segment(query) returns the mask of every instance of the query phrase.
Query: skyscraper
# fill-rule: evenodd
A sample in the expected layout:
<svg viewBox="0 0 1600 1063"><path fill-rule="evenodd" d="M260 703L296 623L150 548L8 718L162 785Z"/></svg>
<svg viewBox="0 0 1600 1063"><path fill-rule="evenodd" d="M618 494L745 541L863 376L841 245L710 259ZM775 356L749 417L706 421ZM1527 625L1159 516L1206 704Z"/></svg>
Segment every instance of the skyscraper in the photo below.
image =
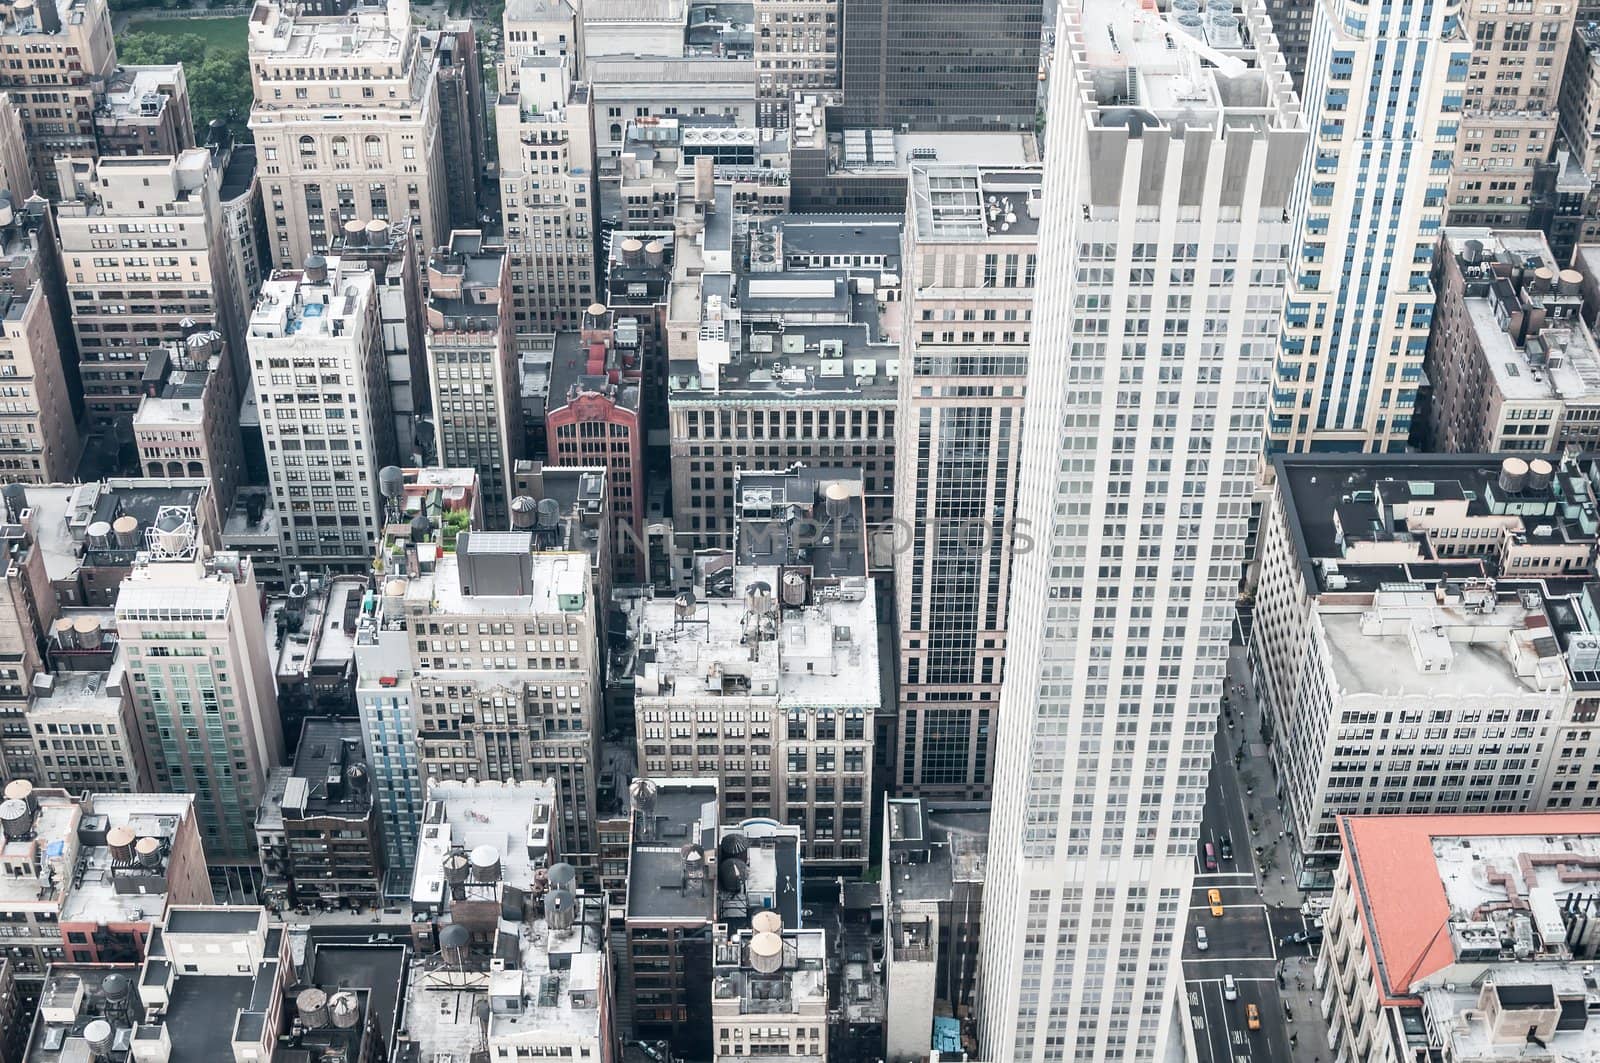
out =
<svg viewBox="0 0 1600 1063"><path fill-rule="evenodd" d="M1429 271L1446 204L1468 83L1472 44L1459 30L1454 9L1408 0L1377 12L1356 0L1326 0L1315 8L1304 95L1312 142L1289 211L1299 227L1291 263L1270 429L1275 450L1401 450L1408 440L1434 303Z"/></svg>
<svg viewBox="0 0 1600 1063"><path fill-rule="evenodd" d="M981 1047L990 1058L1016 1060L1158 1060L1173 1027L1174 972L1194 870L1194 858L1274 348L1290 226L1285 213L1306 139L1305 125L1261 0L1248 0L1242 13L1211 8L1191 35L1174 15L1109 0L1090 0L1061 12L1038 245L1040 250L1018 494L1021 532L1013 545L1012 613L998 724L978 1006Z"/></svg>
<svg viewBox="0 0 1600 1063"><path fill-rule="evenodd" d="M895 511L913 538L894 553L900 639L898 793L968 799L986 797L994 766L990 747L1005 655L1010 553L1005 529L1014 517L1041 198L1039 167L1006 168L920 163L912 166L903 260L909 273L904 298L905 329L895 447Z"/></svg>
<svg viewBox="0 0 1600 1063"><path fill-rule="evenodd" d="M844 7L842 70L845 124L854 127L955 131L1023 129L1033 127L1038 101L1042 6L1039 0L850 0Z"/></svg>

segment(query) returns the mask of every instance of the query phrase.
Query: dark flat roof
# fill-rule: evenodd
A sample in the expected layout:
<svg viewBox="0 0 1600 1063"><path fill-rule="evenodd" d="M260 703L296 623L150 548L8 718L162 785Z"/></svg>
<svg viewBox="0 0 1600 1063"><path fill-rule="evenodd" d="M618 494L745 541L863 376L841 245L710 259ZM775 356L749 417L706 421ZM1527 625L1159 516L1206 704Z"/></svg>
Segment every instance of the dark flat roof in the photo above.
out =
<svg viewBox="0 0 1600 1063"><path fill-rule="evenodd" d="M718 794L715 784L688 786L660 783L654 809L655 837L641 844L636 829L630 854L627 897L627 917L645 921L711 921L714 916L716 885L714 867L708 873L703 894L697 889L683 890L683 847L690 843L700 844L708 855L714 857Z"/></svg>
<svg viewBox="0 0 1600 1063"><path fill-rule="evenodd" d="M237 1013L249 1007L255 980L252 975L216 976L180 975L174 983L165 1020L172 1046L171 1063L214 1063L232 1058L231 1042Z"/></svg>
<svg viewBox="0 0 1600 1063"><path fill-rule="evenodd" d="M252 931L260 925L261 910L256 908L243 908L236 910L221 908L192 909L176 908L167 912L166 933L198 933L207 934L238 933Z"/></svg>

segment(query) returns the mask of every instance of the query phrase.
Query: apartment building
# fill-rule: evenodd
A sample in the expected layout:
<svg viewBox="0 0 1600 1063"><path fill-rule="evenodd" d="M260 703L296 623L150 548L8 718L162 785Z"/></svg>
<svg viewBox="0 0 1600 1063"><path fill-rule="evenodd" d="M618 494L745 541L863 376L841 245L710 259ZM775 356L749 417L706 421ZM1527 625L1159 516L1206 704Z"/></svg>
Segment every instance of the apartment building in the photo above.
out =
<svg viewBox="0 0 1600 1063"><path fill-rule="evenodd" d="M550 1054L608 1063L621 1059L612 1028L613 986L606 940L608 919L604 898L578 889L575 867L559 859L557 785L551 780L455 782L433 780L429 784L411 893L411 909L421 921L412 924L420 963L411 976L406 1029L399 1046L428 1060L454 1051L469 1040L486 1046L495 1059Z"/></svg>
<svg viewBox="0 0 1600 1063"><path fill-rule="evenodd" d="M10 193L14 202L31 197L35 189L21 113L9 91L0 91L0 188Z"/></svg>
<svg viewBox="0 0 1600 1063"><path fill-rule="evenodd" d="M401 462L411 464L436 456L433 438L425 431L419 434L418 424L431 410L431 382L425 336L426 299L424 293L422 268L415 253L414 225L407 219L388 221L355 219L346 222L331 246L332 255L347 267L365 267L373 273L378 303L378 313L389 386L390 413L394 420L396 442Z"/></svg>
<svg viewBox="0 0 1600 1063"><path fill-rule="evenodd" d="M175 155L197 145L185 73L181 63L119 67L106 79L93 117L99 156Z"/></svg>
<svg viewBox="0 0 1600 1063"><path fill-rule="evenodd" d="M346 575L327 580L317 577L290 582L286 595L268 600L265 625L274 633L269 647L286 748L297 748L304 722L315 717L351 717L355 683L354 635L370 582L365 576Z"/></svg>
<svg viewBox="0 0 1600 1063"><path fill-rule="evenodd" d="M830 1036L826 932L822 929L786 928L776 912L758 912L752 928L735 930L719 923L712 936L712 1059L718 1063L733 1063L749 1054L794 1056L827 1061Z"/></svg>
<svg viewBox="0 0 1600 1063"><path fill-rule="evenodd" d="M13 55L29 55L28 62L0 73L0 86L20 112L32 173L32 186L53 199L69 195L71 190L59 177L58 160L96 158L94 113L102 90L117 66L109 7L103 0L49 0L43 5L12 7L0 28L0 50Z"/></svg>
<svg viewBox="0 0 1600 1063"><path fill-rule="evenodd" d="M89 427L112 438L126 440L143 395L142 381L151 351L184 341L194 325L222 332L226 352L239 352L250 303L234 267L219 196L221 175L207 150L193 147L175 156L101 158L74 198L59 205L57 222Z"/></svg>
<svg viewBox="0 0 1600 1063"><path fill-rule="evenodd" d="M317 717L303 722L292 766L274 769L254 823L263 874L263 900L274 908L310 907L326 909L380 907L384 875L383 846L372 773L366 763L362 728L358 720Z"/></svg>
<svg viewBox="0 0 1600 1063"><path fill-rule="evenodd" d="M1027 416L1019 465L1018 516L1039 532L1030 549L1013 551L1012 600L1028 604L1011 619L994 751L993 801L978 989L979 1047L991 1059L1164 1059L1174 1035L1177 959L1195 871L1194 858L1246 536L1282 295L1278 282L1291 232L1291 199L1307 129L1263 7L1248 2L1238 14L1208 10L1208 66L1188 33L1158 14L1112 3L1061 9L1051 93L1050 148L1045 161Z"/></svg>
<svg viewBox="0 0 1600 1063"><path fill-rule="evenodd" d="M691 592L645 602L634 680L639 769L646 777L688 773L716 780L727 820L768 817L800 829L806 866L828 873L846 873L866 867L875 718L880 702L872 582L860 576L835 577L820 569L737 566L730 596L700 598Z"/></svg>
<svg viewBox="0 0 1600 1063"><path fill-rule="evenodd" d="M759 0L756 13L755 57L758 81L758 120L763 128L786 129L790 124L790 100L793 95L839 89L840 79L841 4L833 0Z"/></svg>
<svg viewBox="0 0 1600 1063"><path fill-rule="evenodd" d="M615 529L610 513L610 496L606 486L606 470L602 467L555 467L532 461L518 461L513 473L512 530L534 530L537 545L549 550L586 552L590 559L590 579L599 603L605 603L600 620L601 645L607 647L614 576Z"/></svg>
<svg viewBox="0 0 1600 1063"><path fill-rule="evenodd" d="M427 345L439 459L448 467L475 469L481 509L488 528L505 528L510 514L512 468L521 456L521 434L511 413L518 408L521 392L513 341L512 280L505 246L487 243L479 230L458 230L429 257L427 273L429 296L426 313Z"/></svg>
<svg viewBox="0 0 1600 1063"><path fill-rule="evenodd" d="M1591 243L1600 237L1600 26L1587 21L1587 16L1575 23L1571 31L1570 50L1565 63L1559 98L1559 134L1569 151L1573 169L1586 184L1578 242Z"/></svg>
<svg viewBox="0 0 1600 1063"><path fill-rule="evenodd" d="M117 632L127 657L133 697L157 788L198 795L196 808L208 854L216 861L253 861L257 849L252 827L254 811L264 795L268 771L283 760L283 739L257 588L248 562L226 551L198 558L192 525L181 521L168 528L159 520L147 543L150 560L136 567L119 588L115 609ZM186 653L175 652L174 640L185 640Z"/></svg>
<svg viewBox="0 0 1600 1063"><path fill-rule="evenodd" d="M862 469L867 524L878 526L890 521L895 494L895 450L902 321L898 276L899 244L881 227L864 225L854 248L850 231L827 225L843 261L833 266L832 255L786 259L780 245L792 246L806 220L790 217L758 231L752 242L754 264L748 272L733 270L726 231L732 198L723 187L696 256L679 252L667 330L667 398L677 554L733 547L735 471L779 471L799 462L813 468L852 466ZM812 268L824 256L831 264Z"/></svg>
<svg viewBox="0 0 1600 1063"><path fill-rule="evenodd" d="M674 1053L690 1058L710 1058L713 1041L711 1019L712 927L718 916L716 891L720 830L718 788L715 779L659 778L635 780L632 787L627 887L622 946L616 950L619 957L617 1013L619 1031L638 1039L668 1041Z"/></svg>
<svg viewBox="0 0 1600 1063"><path fill-rule="evenodd" d="M506 5L502 21L504 56L506 62L513 65L526 55L562 57L569 76L576 78L579 73L579 23L575 6L570 0L514 0Z"/></svg>
<svg viewBox="0 0 1600 1063"><path fill-rule="evenodd" d="M1037 249L1041 171L927 165L913 165L903 261L908 264L895 447L895 515L907 537L894 550L896 614L900 619L899 747L895 752L897 793L976 798L986 797L993 770L991 745L1005 657L1010 567Z"/></svg>
<svg viewBox="0 0 1600 1063"><path fill-rule="evenodd" d="M195 331L181 343L149 353L141 385L144 397L132 419L132 431L140 469L152 478L201 478L211 482L214 502L222 510L231 507L237 487L245 475L245 462L238 422L239 397L231 359L223 352L224 337L215 330Z"/></svg>
<svg viewBox="0 0 1600 1063"><path fill-rule="evenodd" d="M149 793L154 782L140 724L135 712L125 660L119 656L107 670L58 671L35 674L25 720L35 748L33 777L42 785L75 793ZM76 643L76 630L70 637Z"/></svg>
<svg viewBox="0 0 1600 1063"><path fill-rule="evenodd" d="M18 982L36 986L51 964L59 962L138 962L169 905L212 902L211 888L192 795L184 794L72 794L62 789L32 787L26 780L14 780L6 786L3 862L7 871L0 893L0 906L12 931L7 940L8 958Z"/></svg>
<svg viewBox="0 0 1600 1063"><path fill-rule="evenodd" d="M1600 441L1600 350L1582 315L1582 273L1560 267L1541 232L1450 227L1441 236L1433 270L1433 286L1437 302L1425 368L1433 385L1428 424L1422 427L1430 450L1460 453L1525 452L1538 455L1557 453L1570 444L1592 450Z"/></svg>
<svg viewBox="0 0 1600 1063"><path fill-rule="evenodd" d="M556 779L561 807L561 852L587 875L593 875L596 765L599 739L600 674L595 633L597 611L584 554L537 553L529 532L460 532L453 547L424 568L419 548L418 571L404 589L403 606L413 646L411 698L421 765L428 778L508 780Z"/></svg>
<svg viewBox="0 0 1600 1063"><path fill-rule="evenodd" d="M1396 817L1345 816L1338 821L1342 854L1315 975L1335 1059L1395 1063L1425 1056L1473 1063L1524 1055L1558 1059L1581 1058L1600 1049L1600 1032L1590 1029L1594 989L1589 971L1597 946L1588 878L1600 865L1593 835L1600 823L1593 814L1449 815Z"/></svg>
<svg viewBox="0 0 1600 1063"><path fill-rule="evenodd" d="M414 26L408 2L356 4L347 14L313 15L273 1L257 7L250 22L249 45L254 101L249 121L261 162L272 253L279 268L293 267L313 252L326 252L344 223L357 218L408 219L414 227L419 256L444 242L449 214L439 92L437 37Z"/></svg>
<svg viewBox="0 0 1600 1063"><path fill-rule="evenodd" d="M1477 225L1511 229L1540 228L1550 207L1551 179L1559 166L1556 145L1559 122L1559 103L1578 4L1577 0L1538 5L1538 12L1509 9L1488 0L1468 0L1459 10L1460 31L1472 44L1448 193L1447 220L1450 225Z"/></svg>
<svg viewBox="0 0 1600 1063"><path fill-rule="evenodd" d="M36 196L20 204L8 195L0 194L0 332L0 350L6 362L4 401L0 403L0 471L9 482L58 483L74 479L83 448L76 419L81 402L73 399L77 377L77 358L57 238L48 205Z"/></svg>
<svg viewBox="0 0 1600 1063"><path fill-rule="evenodd" d="M1303 888L1328 889L1339 858L1337 816L1395 812L1519 812L1545 808L1592 807L1597 799L1584 778L1593 767L1595 591L1592 584L1595 530L1583 511L1594 504L1586 463L1463 455L1370 458L1332 456L1275 458L1275 493L1262 526L1260 575L1249 658L1261 699L1297 874Z"/></svg>
<svg viewBox="0 0 1600 1063"><path fill-rule="evenodd" d="M1474 42L1426 6L1407 7L1390 18L1344 21L1343 9L1333 4L1316 4L1303 95L1311 141L1289 211L1296 228L1283 275L1273 269L1248 278L1273 290L1287 289L1271 407L1270 446L1275 450L1402 451L1411 429L1434 304L1429 272L1438 231L1447 210L1448 182L1457 153L1463 101L1473 81ZM1395 81L1420 87L1415 97L1389 91ZM1375 186L1393 190L1386 197L1365 194Z"/></svg>
<svg viewBox="0 0 1600 1063"><path fill-rule="evenodd" d="M579 329L584 311L596 298L595 253L597 247L594 121L589 85L573 82L565 55L526 54L506 65L508 83L495 108L502 219L510 262L513 328L520 334Z"/></svg>
<svg viewBox="0 0 1600 1063"><path fill-rule="evenodd" d="M379 469L394 463L397 450L374 274L364 267L312 253L303 270L278 271L265 286L249 323L248 351L284 557L298 567L321 573L366 572L380 533Z"/></svg>

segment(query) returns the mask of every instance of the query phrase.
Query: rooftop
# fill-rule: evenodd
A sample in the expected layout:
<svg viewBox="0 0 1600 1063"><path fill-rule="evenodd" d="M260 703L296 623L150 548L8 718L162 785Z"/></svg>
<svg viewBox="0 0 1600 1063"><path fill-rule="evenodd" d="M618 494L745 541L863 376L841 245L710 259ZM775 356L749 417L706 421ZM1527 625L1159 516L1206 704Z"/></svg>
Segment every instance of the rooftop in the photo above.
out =
<svg viewBox="0 0 1600 1063"><path fill-rule="evenodd" d="M897 133L888 129L848 129L829 145L829 174L835 177L872 177L890 174L908 174L914 165L935 163L956 164L984 164L999 167L1017 167L1037 164L1040 160L1035 136L1031 133L997 132L935 132ZM795 144L801 147L815 142L815 125L797 127Z"/></svg>
<svg viewBox="0 0 1600 1063"><path fill-rule="evenodd" d="M1582 317L1581 273L1561 270L1542 233L1535 231L1502 231L1479 228L1450 228L1444 233L1444 251L1454 255L1465 285L1464 303L1496 390L1509 401L1600 399L1600 349Z"/></svg>
<svg viewBox="0 0 1600 1063"><path fill-rule="evenodd" d="M1042 206L1042 168L998 169L987 165L913 164L910 175L911 213L918 242L957 242L1036 243Z"/></svg>
<svg viewBox="0 0 1600 1063"><path fill-rule="evenodd" d="M339 257L312 255L305 270L278 270L265 282L249 323L249 335L253 338L312 338L348 337L353 344L366 335L367 311L375 291L374 275L366 263L356 263L354 269L346 266Z"/></svg>
<svg viewBox="0 0 1600 1063"><path fill-rule="evenodd" d="M900 268L901 238L904 220L899 214L788 214L774 218L756 221L757 243L761 242L763 234L772 234L774 243L780 240L784 268L798 261L811 261L819 265L837 264L829 260L835 256L850 257L865 256L882 259L888 269Z"/></svg>
<svg viewBox="0 0 1600 1063"><path fill-rule="evenodd" d="M1533 544L1593 543L1600 526L1584 464L1551 460L1536 478L1525 460L1486 455L1414 454L1381 455L1299 454L1273 456L1285 518L1308 592L1374 591L1383 584L1500 574L1494 570L1501 539L1489 530L1503 527ZM1475 523L1482 550L1464 554L1457 549L1441 555L1430 539L1434 529ZM1512 473L1503 481L1510 460Z"/></svg>
<svg viewBox="0 0 1600 1063"><path fill-rule="evenodd" d="M815 578L830 579L867 576L863 472L858 468L829 468L810 470L798 465L787 472L735 472L735 503L738 534L735 561L741 565L807 567Z"/></svg>
<svg viewBox="0 0 1600 1063"><path fill-rule="evenodd" d="M192 814L194 799L190 794L102 794L93 796L78 826L79 852L71 890L61 907L62 922L156 922L161 918L167 903L167 873L173 840L184 818ZM109 843L122 840L111 832L126 827L135 839L154 839L157 843L148 858L141 859L136 841L131 859L114 851Z"/></svg>
<svg viewBox="0 0 1600 1063"><path fill-rule="evenodd" d="M417 53L417 34L412 30L409 4L388 5L368 0L358 0L348 15L328 16L303 15L285 5L262 0L254 6L249 19L249 44L252 63L267 59L278 61L294 59L324 61L350 60L394 64ZM380 67L367 76L385 76L385 70ZM392 6L395 17L389 15Z"/></svg>
<svg viewBox="0 0 1600 1063"><path fill-rule="evenodd" d="M183 73L181 64L130 66L119 67L108 83L97 110L97 117L109 116L121 119L133 118L154 119L160 116Z"/></svg>
<svg viewBox="0 0 1600 1063"><path fill-rule="evenodd" d="M359 720L351 718L312 717L304 721L283 803L284 814L292 818L314 818L322 816L366 817L371 811L374 799Z"/></svg>
<svg viewBox="0 0 1600 1063"><path fill-rule="evenodd" d="M1381 589L1374 596L1371 607L1362 613L1325 611L1318 614L1338 688L1347 696L1363 694L1469 697L1524 696L1538 691L1559 692L1567 688L1567 675L1560 648L1540 598L1526 599L1517 594L1494 594L1442 601L1432 588L1418 586L1410 589Z"/></svg>
<svg viewBox="0 0 1600 1063"><path fill-rule="evenodd" d="M146 532L153 526L163 506L200 509L205 480L169 480L134 478L116 478L73 486L26 487L27 506L32 509L35 540L44 557L47 573L52 581L73 579L81 567L131 567L137 553L147 548ZM114 527L121 517L133 517L135 526L119 535Z"/></svg>
<svg viewBox="0 0 1600 1063"><path fill-rule="evenodd" d="M776 912L785 926L795 928L801 925L800 885L801 867L800 855L801 827L763 819L751 819L742 823L723 825L719 839L717 875L717 921L738 929L749 926L752 918L762 911Z"/></svg>
<svg viewBox="0 0 1600 1063"><path fill-rule="evenodd" d="M1600 813L1361 816L1340 818L1345 860L1358 894L1359 913L1374 960L1379 990L1389 1004L1400 1002L1420 988L1448 978L1450 968L1461 963L1499 963L1501 970L1522 960L1568 960L1562 904L1568 896L1593 892L1589 880L1600 864ZM1526 951L1515 943L1525 937Z"/></svg>
<svg viewBox="0 0 1600 1063"><path fill-rule="evenodd" d="M475 532L458 536L458 551L441 556L432 575L411 580L406 592L407 605L426 605L426 611L437 614L506 613L546 615L561 612L581 612L588 592L588 556L582 553L534 553L529 532ZM469 576L480 554L492 559L485 583L473 589ZM495 577L511 575L505 566L515 566L518 572L509 579ZM468 582L463 585L463 564L469 569ZM460 549L464 537L466 550Z"/></svg>
<svg viewBox="0 0 1600 1063"><path fill-rule="evenodd" d="M1061 31L1061 48L1068 53L1067 75L1080 77L1091 94L1091 123L1102 126L1154 127L1181 122L1192 125L1225 112L1234 127L1256 120L1262 128L1279 125L1279 116L1298 115L1298 104L1282 64L1267 68L1255 43L1273 32L1264 6L1256 0L1247 0L1230 12L1207 6L1205 17L1187 17L1172 10L1171 0L1160 0L1158 9L1121 3L1093 4L1066 14Z"/></svg>
<svg viewBox="0 0 1600 1063"><path fill-rule="evenodd" d="M824 930L784 928L779 933L742 930L713 939L713 1010L736 1003L738 1014L818 1015L826 1010L828 1001L826 936ZM755 967L756 958L769 941L777 950L777 970L766 974Z"/></svg>
<svg viewBox="0 0 1600 1063"><path fill-rule="evenodd" d="M717 852L719 787L714 779L656 779L653 811L645 827L642 815L635 815L630 847L626 918L644 924L687 924L693 926L710 924L715 919L716 868L706 863ZM697 846L701 857L693 875L691 862L684 857L690 846Z"/></svg>
<svg viewBox="0 0 1600 1063"><path fill-rule="evenodd" d="M195 337L205 345L184 345L170 349L158 348L149 354L142 382L145 394L133 419L135 429L202 424L204 420L206 391L221 366L221 353L212 353L211 336L215 337L220 352L220 333L200 333Z"/></svg>

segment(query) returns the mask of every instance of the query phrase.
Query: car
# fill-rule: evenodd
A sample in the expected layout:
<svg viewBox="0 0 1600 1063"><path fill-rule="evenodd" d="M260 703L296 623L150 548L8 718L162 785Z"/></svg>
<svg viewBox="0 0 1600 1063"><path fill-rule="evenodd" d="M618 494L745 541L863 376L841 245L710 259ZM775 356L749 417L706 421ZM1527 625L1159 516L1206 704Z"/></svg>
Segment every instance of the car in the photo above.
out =
<svg viewBox="0 0 1600 1063"><path fill-rule="evenodd" d="M1248 1003L1246 1009L1246 1018L1248 1030L1261 1030L1261 1021L1259 1007L1254 1003Z"/></svg>
<svg viewBox="0 0 1600 1063"><path fill-rule="evenodd" d="M1218 868L1214 846L1210 843L1206 843L1203 850L1204 868L1205 872L1216 872Z"/></svg>
<svg viewBox="0 0 1600 1063"><path fill-rule="evenodd" d="M1222 896L1219 889L1215 888L1208 889L1207 897L1210 908L1211 915L1214 917L1221 917L1224 913L1224 908L1222 900Z"/></svg>
<svg viewBox="0 0 1600 1063"><path fill-rule="evenodd" d="M1198 951L1206 951L1209 946L1206 932L1204 926L1196 926L1196 947Z"/></svg>
<svg viewBox="0 0 1600 1063"><path fill-rule="evenodd" d="M1298 931L1279 939L1280 946L1305 944L1310 945L1321 944L1323 937L1322 929L1314 929L1307 931Z"/></svg>
<svg viewBox="0 0 1600 1063"><path fill-rule="evenodd" d="M1238 996L1237 985L1233 975L1227 973L1223 980L1223 995L1225 1000L1236 1000Z"/></svg>
<svg viewBox="0 0 1600 1063"><path fill-rule="evenodd" d="M1233 858L1233 848L1231 844L1231 839L1229 835L1223 834L1219 840L1219 845L1220 855L1222 859L1231 861Z"/></svg>

